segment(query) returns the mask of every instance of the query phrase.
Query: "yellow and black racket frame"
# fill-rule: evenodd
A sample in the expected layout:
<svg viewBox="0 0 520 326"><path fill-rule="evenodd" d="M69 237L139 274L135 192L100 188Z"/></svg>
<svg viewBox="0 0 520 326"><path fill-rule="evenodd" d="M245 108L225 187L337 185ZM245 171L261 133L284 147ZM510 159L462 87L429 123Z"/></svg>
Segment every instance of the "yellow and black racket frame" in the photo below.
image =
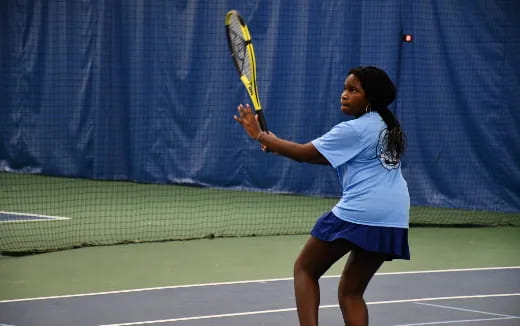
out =
<svg viewBox="0 0 520 326"><path fill-rule="evenodd" d="M250 32L244 20L237 10L230 10L226 15L225 23L226 27L226 33L228 41L228 45L232 56L234 56L232 42L230 35L230 25L232 16L236 16L239 20L243 38L245 42L246 50L249 54L249 62L251 69L251 81L241 70L237 62L233 57L233 62L239 74L240 78L248 93L253 105L255 111L258 116L259 123L262 130L268 132L267 124L262 109L258 93L256 78L256 61L255 54Z"/></svg>

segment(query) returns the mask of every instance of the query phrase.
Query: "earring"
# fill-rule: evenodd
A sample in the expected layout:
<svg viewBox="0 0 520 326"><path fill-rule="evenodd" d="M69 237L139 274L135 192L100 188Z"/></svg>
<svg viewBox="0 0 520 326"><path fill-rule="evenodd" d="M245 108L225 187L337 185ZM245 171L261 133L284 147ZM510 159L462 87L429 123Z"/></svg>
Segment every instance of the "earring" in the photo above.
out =
<svg viewBox="0 0 520 326"><path fill-rule="evenodd" d="M365 113L370 112L371 112L371 106L369 102L365 108Z"/></svg>

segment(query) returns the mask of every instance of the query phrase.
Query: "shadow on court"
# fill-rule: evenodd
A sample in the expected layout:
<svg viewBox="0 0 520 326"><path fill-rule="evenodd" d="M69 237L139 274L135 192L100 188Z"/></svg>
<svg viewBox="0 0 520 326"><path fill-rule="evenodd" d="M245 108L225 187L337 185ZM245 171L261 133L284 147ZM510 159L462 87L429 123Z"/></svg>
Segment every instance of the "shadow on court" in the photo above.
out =
<svg viewBox="0 0 520 326"><path fill-rule="evenodd" d="M172 325L193 326L212 325L216 326L243 325L297 325L292 284L292 279L281 279L220 283L156 288L65 296L0 301L0 325L27 326L56 325L78 326L89 325ZM477 326L486 325L507 326L520 325L520 267L411 272L385 273L377 274L367 290L366 299L370 309L371 326L449 325L466 325ZM337 276L330 276L322 279L321 284L322 296L320 314L320 325L341 325L341 316L336 300Z"/></svg>

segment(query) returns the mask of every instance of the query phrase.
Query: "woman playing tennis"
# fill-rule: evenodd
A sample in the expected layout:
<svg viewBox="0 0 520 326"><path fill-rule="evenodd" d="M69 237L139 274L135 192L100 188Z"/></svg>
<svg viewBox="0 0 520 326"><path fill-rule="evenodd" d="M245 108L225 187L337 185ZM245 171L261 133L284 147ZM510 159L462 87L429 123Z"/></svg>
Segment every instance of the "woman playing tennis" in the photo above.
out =
<svg viewBox="0 0 520 326"><path fill-rule="evenodd" d="M396 96L395 86L385 72L379 68L367 66L350 69L340 99L342 112L356 118L339 123L322 136L303 145L278 138L273 134L262 131L249 105L238 105L238 115L233 118L240 123L250 137L260 142L263 148L297 161L321 164L329 164L336 170L343 189L341 199L331 210L319 218L311 231L311 235L294 264L294 284L300 326L318 325L318 311L320 300L319 279L338 259L349 253L339 284L338 297L345 325L354 326L368 325L368 311L363 296L369 282L384 261L395 259L410 259L408 243L409 196L406 182L401 174L400 160L405 144L405 137L396 118L388 108Z"/></svg>

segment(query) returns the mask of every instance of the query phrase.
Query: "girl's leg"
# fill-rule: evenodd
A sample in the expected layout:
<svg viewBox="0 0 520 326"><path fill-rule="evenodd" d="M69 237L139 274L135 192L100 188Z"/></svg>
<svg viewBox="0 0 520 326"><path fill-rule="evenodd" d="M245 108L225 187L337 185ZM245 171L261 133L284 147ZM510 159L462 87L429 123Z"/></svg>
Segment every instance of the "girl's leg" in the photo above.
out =
<svg viewBox="0 0 520 326"><path fill-rule="evenodd" d="M314 326L318 325L318 311L320 299L319 286L318 280L330 267L335 262L347 253L351 248L351 244L343 240L339 240L332 242L326 242L318 239L311 236L306 243L294 265L294 282L297 310L301 326Z"/></svg>
<svg viewBox="0 0 520 326"><path fill-rule="evenodd" d="M358 248L353 248L349 256L340 280L338 292L338 298L340 307L342 312L345 325L352 326L368 326L368 312L366 304L362 297L369 282L378 269L383 264L385 257L381 255L364 251Z"/></svg>

